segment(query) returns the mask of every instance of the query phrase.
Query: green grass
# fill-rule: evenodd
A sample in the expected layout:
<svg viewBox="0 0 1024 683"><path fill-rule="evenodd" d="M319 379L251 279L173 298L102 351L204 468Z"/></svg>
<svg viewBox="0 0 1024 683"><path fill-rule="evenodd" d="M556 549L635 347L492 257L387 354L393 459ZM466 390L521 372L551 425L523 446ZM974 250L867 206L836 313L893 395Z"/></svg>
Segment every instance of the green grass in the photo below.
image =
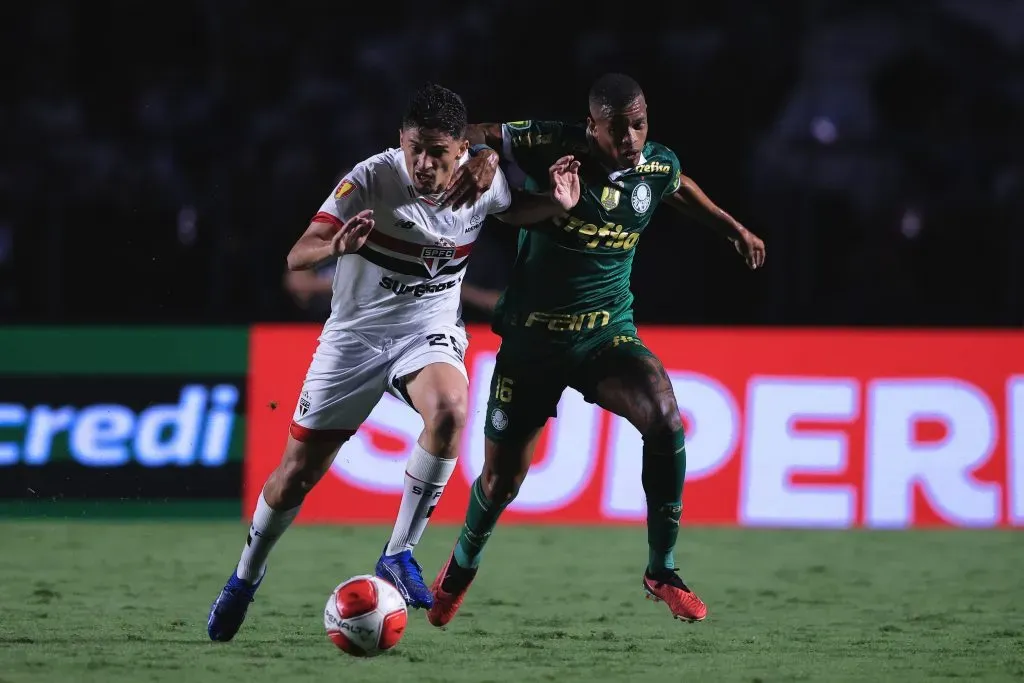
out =
<svg viewBox="0 0 1024 683"><path fill-rule="evenodd" d="M232 644L207 642L204 619L245 538L238 524L182 522L93 523L24 521L0 523L0 682L58 682L293 683L333 681L370 682L601 681L828 681L1019 680L1024 674L1024 536L1014 532L947 531L867 533L684 529L681 536L686 574L710 606L709 620L691 625L670 620L665 607L641 599L640 573L646 556L643 529L500 527L487 551L482 570L460 615L445 632L429 626L421 613L413 614L404 640L393 653L371 660L352 659L335 650L323 633L321 611L330 589L343 578L371 570L386 534L379 528L298 527L289 531L272 558L271 570L243 630ZM435 526L417 552L430 579L450 549L454 530Z"/></svg>

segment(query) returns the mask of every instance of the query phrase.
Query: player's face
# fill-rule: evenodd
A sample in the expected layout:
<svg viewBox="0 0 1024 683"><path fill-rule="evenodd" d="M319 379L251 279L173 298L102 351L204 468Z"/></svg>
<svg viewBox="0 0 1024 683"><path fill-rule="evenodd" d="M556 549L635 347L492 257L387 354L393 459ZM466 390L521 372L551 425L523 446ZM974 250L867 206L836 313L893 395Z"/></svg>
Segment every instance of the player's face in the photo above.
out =
<svg viewBox="0 0 1024 683"><path fill-rule="evenodd" d="M624 109L617 111L599 110L592 108L588 123L591 135L601 152L619 168L625 168L637 165L647 138L648 131L647 108L645 99L642 95Z"/></svg>
<svg viewBox="0 0 1024 683"><path fill-rule="evenodd" d="M458 159L468 150L468 141L464 139L454 138L448 133L426 128L411 128L400 131L401 147L405 156L406 165L416 191L422 194L435 194L445 189L458 165Z"/></svg>

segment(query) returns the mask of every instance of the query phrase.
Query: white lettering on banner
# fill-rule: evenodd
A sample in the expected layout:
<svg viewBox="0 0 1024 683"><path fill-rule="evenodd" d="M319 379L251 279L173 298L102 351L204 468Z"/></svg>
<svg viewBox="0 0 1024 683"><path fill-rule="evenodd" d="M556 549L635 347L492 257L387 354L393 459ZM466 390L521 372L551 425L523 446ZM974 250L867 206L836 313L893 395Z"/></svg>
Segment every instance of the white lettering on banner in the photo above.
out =
<svg viewBox="0 0 1024 683"><path fill-rule="evenodd" d="M471 380L468 407L468 424L464 432L459 467L467 483L472 483L482 472L485 460L483 431L487 420L487 404L490 394L490 382L496 362L493 354L477 354L472 368L468 368Z"/></svg>
<svg viewBox="0 0 1024 683"><path fill-rule="evenodd" d="M964 381L952 379L928 379L924 380L880 380L869 383L866 461L866 526L907 527L913 523L913 489L918 483L934 509L950 523L973 526L995 526L1000 517L1000 488L998 484L976 482L970 472L988 460L996 443L997 435L996 413L987 396L977 387ZM913 427L922 420L940 420L947 428L946 438L937 443L915 443Z"/></svg>
<svg viewBox="0 0 1024 683"><path fill-rule="evenodd" d="M205 426L202 448L200 452L200 462L206 466L219 466L224 464L227 460L232 429L234 424L234 408L240 396L237 387L233 385L218 385L211 390L211 398L212 408Z"/></svg>
<svg viewBox="0 0 1024 683"><path fill-rule="evenodd" d="M715 378L692 372L669 372L673 388L687 423L688 482L718 475L734 458L740 458L737 522L751 526L852 527L863 509L863 526L900 528L914 525L915 487L921 490L932 509L951 525L998 526L1005 506L1009 525L1024 526L1024 374L1006 379L1006 483L978 481L972 473L989 462L1001 436L998 412L981 388L959 378L893 378L864 383L847 377L753 376L747 386L745 407ZM647 513L642 483L643 441L626 419L611 415L606 444L601 444L601 411L572 390L565 391L546 443L511 509L538 516L567 508L593 486L600 485L600 515L606 519L642 521ZM0 464L18 460L46 462L54 434L66 431L76 459L95 466L118 464L133 456L150 463L143 453L174 459L176 439L164 431L161 451L143 447L145 412L134 417L119 406L94 406L80 410L42 406L27 409L0 404L0 425L27 425L23 453L18 443L0 443ZM389 451L362 429L343 450L332 471L351 485L380 494L400 494L407 455L422 429L422 419L402 402L387 394L370 415L367 424L394 439ZM483 471L486 409L495 362L494 353L477 353L472 360L468 424L462 436L460 472L469 484ZM864 470L850 471L848 433L855 428L864 436ZM946 433L937 441L915 441L915 430L923 422L941 422ZM837 483L793 483L800 474L839 476ZM166 408L185 418L195 412L185 391L178 405ZM210 413L203 434L230 433L230 421L220 430L213 428L219 413ZM598 456L606 452L605 468L599 468ZM742 433L743 452L737 448Z"/></svg>
<svg viewBox="0 0 1024 683"><path fill-rule="evenodd" d="M56 435L66 430L74 424L75 416L75 409L67 406L56 409L43 405L33 407L27 431L24 456L24 463L30 465L44 465L49 459L53 439Z"/></svg>
<svg viewBox="0 0 1024 683"><path fill-rule="evenodd" d="M77 425L71 432L70 449L77 454L78 460L84 464L95 467L110 467L123 466L129 462L131 456L127 441L134 427L134 413L127 407L112 404L91 406L82 410L79 414Z"/></svg>
<svg viewBox="0 0 1024 683"><path fill-rule="evenodd" d="M331 468L334 473L349 484L371 491L384 494L401 493L404 488L404 474L408 456L423 427L422 418L404 402L386 393L370 414L365 423L371 429L377 429L405 442L401 453L382 453L375 448L368 429L360 429L341 449Z"/></svg>
<svg viewBox="0 0 1024 683"><path fill-rule="evenodd" d="M0 404L0 428L19 426L26 420L27 415L27 411L24 406L13 404ZM0 466L11 466L17 464L19 456L19 452L17 446L12 443L0 442Z"/></svg>
<svg viewBox="0 0 1024 683"><path fill-rule="evenodd" d="M147 411L146 419L141 420L136 434L136 447L140 463L146 466L156 467L173 464L182 465L189 464L194 444L198 441L200 421L206 402L206 390L202 387L191 386L183 389L179 404L172 406L154 406ZM171 431L172 437L162 442L160 436L168 427Z"/></svg>
<svg viewBox="0 0 1024 683"><path fill-rule="evenodd" d="M742 423L738 407L730 391L714 378L696 373L668 372L680 411L686 416L689 427L686 437L687 461L686 482L695 481L712 475L729 461L735 448ZM643 441L638 431L624 418L613 415L610 434L605 479L602 494L602 512L609 518L642 520L646 513L645 496L641 482Z"/></svg>
<svg viewBox="0 0 1024 683"><path fill-rule="evenodd" d="M1007 412L1006 427L1007 475L1009 503L1009 524L1024 526L1024 375L1011 376L1007 384Z"/></svg>
<svg viewBox="0 0 1024 683"><path fill-rule="evenodd" d="M740 487L740 522L748 525L850 527L856 520L856 493L854 487L842 485L793 485L789 477L795 471L826 474L842 474L848 463L848 441L844 434L824 431L793 433L792 424L799 419L844 422L856 420L859 412L859 386L855 379L770 378L754 377L749 382L747 392L746 456L743 460Z"/></svg>
<svg viewBox="0 0 1024 683"><path fill-rule="evenodd" d="M98 404L81 407L36 405L30 408L15 404L0 404L0 426L26 428L21 458L25 465L42 466L49 462L56 438L66 431L69 455L77 462L87 467L118 467L134 460L143 467L181 466L220 466L227 462L239 393L237 386L225 384L208 389L199 383L182 386L177 404L153 405L136 414L130 407L118 404ZM19 453L18 445L0 442L0 466L17 464Z"/></svg>
<svg viewBox="0 0 1024 683"><path fill-rule="evenodd" d="M536 513L564 508L578 498L589 485L596 468L599 442L599 408L585 401L577 391L569 389L563 395L557 409L558 417L549 423L550 429L546 452L534 455L535 462L509 510ZM468 483L474 481L482 470L484 463L484 439L482 435L487 417L486 405L489 398L490 382L495 364L494 356L479 354L469 375L474 378L471 388L469 427L466 431L464 444L462 470ZM513 402L517 398L513 387Z"/></svg>
<svg viewBox="0 0 1024 683"><path fill-rule="evenodd" d="M642 439L638 431L626 420L618 416L612 416L611 421L604 482L602 493L602 513L609 518L628 520L643 520L646 514L646 503L642 483Z"/></svg>

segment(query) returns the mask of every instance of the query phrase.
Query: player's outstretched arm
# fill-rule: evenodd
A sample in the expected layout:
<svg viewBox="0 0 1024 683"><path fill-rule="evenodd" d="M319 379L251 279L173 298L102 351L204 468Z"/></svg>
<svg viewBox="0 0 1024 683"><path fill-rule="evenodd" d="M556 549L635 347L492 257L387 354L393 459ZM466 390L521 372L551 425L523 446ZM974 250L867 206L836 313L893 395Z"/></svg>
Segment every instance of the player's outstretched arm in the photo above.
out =
<svg viewBox="0 0 1024 683"><path fill-rule="evenodd" d="M331 259L340 257L347 253L353 253L362 247L374 225L373 210L363 210L340 225L317 218L312 222L290 251L287 257L288 270L294 271L311 269Z"/></svg>
<svg viewBox="0 0 1024 683"><path fill-rule="evenodd" d="M464 304L469 304L489 314L494 312L502 292L499 290L490 289L476 286L470 283L463 281L461 288L460 297Z"/></svg>
<svg viewBox="0 0 1024 683"><path fill-rule="evenodd" d="M503 132L501 123L479 123L467 125L466 134L467 139L471 145L485 145L491 148L493 152L500 156L503 148Z"/></svg>
<svg viewBox="0 0 1024 683"><path fill-rule="evenodd" d="M549 169L551 191L545 194L534 194L522 191L513 191L511 205L506 211L495 215L500 221L521 226L538 223L566 213L576 205L580 197L580 185L578 171L580 164L570 155L558 159Z"/></svg>
<svg viewBox="0 0 1024 683"><path fill-rule="evenodd" d="M475 152L469 160L458 168L449 183L441 200L441 205L459 209L462 205L472 204L484 194L490 187L499 164L501 150L503 145L502 132L502 124L498 123L468 124L466 131L466 137L472 147L484 145L490 148Z"/></svg>
<svg viewBox="0 0 1024 683"><path fill-rule="evenodd" d="M680 173L678 188L672 193L665 196L664 201L671 206L685 215L717 231L731 241L751 269L756 269L762 266L765 260L765 246L762 240L747 229L729 214L714 204L692 179Z"/></svg>

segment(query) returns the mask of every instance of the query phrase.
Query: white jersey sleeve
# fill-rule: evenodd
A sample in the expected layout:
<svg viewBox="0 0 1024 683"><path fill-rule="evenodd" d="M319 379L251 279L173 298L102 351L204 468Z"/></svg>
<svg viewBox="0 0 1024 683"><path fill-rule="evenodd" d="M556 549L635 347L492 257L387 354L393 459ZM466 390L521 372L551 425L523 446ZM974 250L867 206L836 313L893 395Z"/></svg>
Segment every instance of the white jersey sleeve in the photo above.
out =
<svg viewBox="0 0 1024 683"><path fill-rule="evenodd" d="M501 213L509 209L512 200L509 185L505 176L501 168L497 168L490 187L482 198L484 200L487 214L496 214Z"/></svg>
<svg viewBox="0 0 1024 683"><path fill-rule="evenodd" d="M353 168L340 182L322 204L315 218L340 225L362 211L373 207L373 196L375 179L374 166L364 161Z"/></svg>

